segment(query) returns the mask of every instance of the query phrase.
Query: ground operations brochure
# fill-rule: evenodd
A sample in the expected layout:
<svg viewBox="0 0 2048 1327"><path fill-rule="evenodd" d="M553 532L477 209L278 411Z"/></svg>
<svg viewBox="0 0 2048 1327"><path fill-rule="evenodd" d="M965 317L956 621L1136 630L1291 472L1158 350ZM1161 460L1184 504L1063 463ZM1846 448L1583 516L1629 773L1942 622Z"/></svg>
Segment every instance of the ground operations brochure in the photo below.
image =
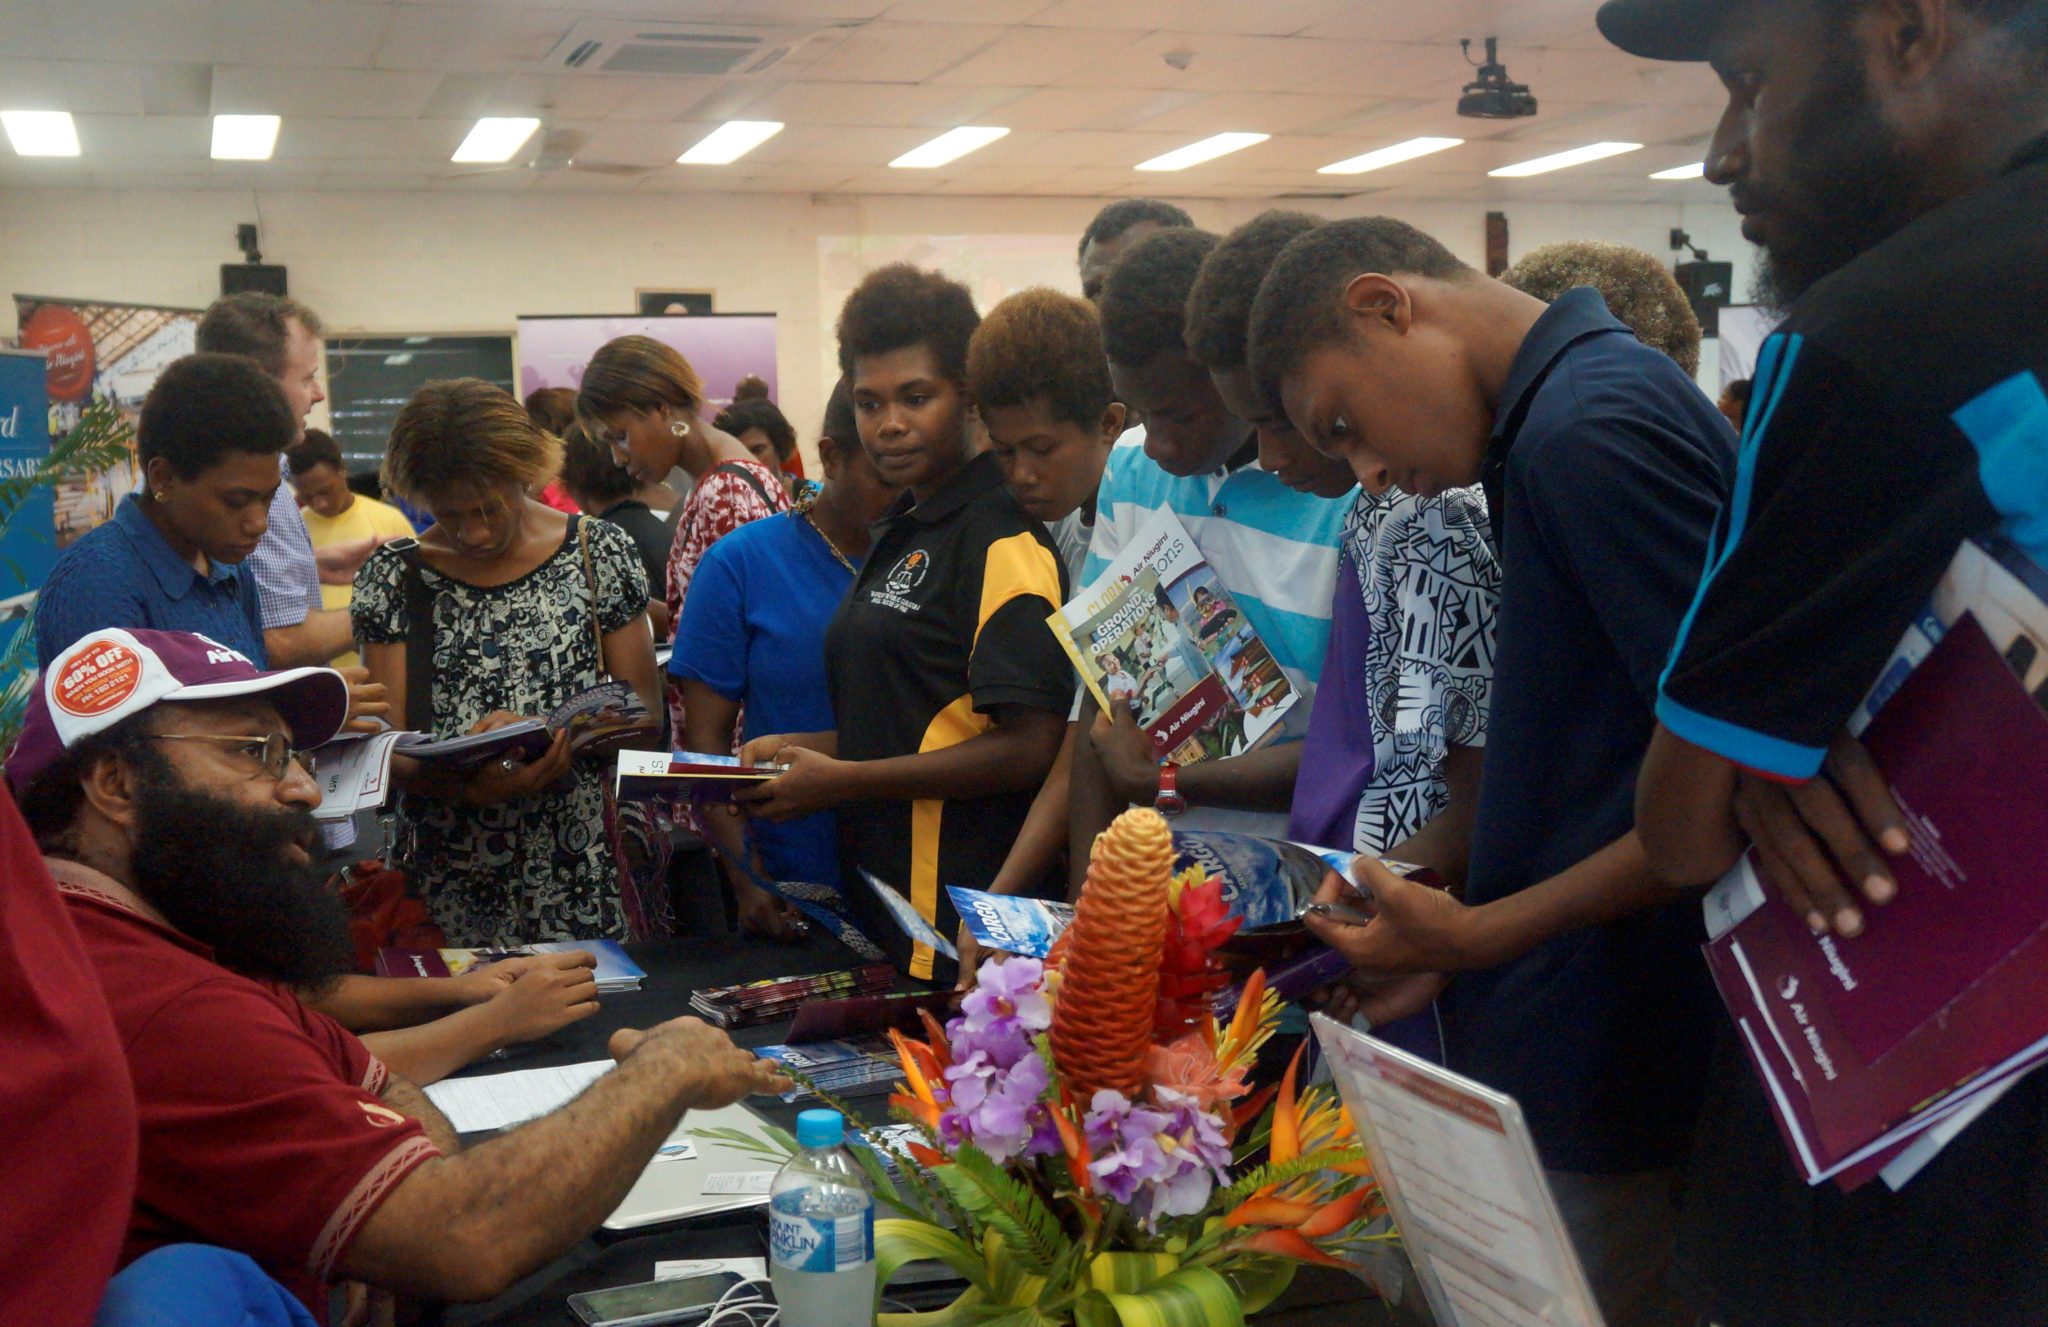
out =
<svg viewBox="0 0 2048 1327"><path fill-rule="evenodd" d="M1299 698L1275 659L1171 511L1152 512L1106 571L1048 621L1105 714L1117 703L1131 705L1139 725L1151 736L1155 756L1178 765L1243 754L1279 731L1283 717Z"/></svg>

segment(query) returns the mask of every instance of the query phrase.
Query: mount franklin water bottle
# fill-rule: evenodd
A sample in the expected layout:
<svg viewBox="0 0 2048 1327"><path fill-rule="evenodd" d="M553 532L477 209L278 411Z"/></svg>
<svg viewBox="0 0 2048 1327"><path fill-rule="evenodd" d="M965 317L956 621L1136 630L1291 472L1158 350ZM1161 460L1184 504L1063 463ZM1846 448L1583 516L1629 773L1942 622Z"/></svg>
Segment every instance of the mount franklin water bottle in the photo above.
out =
<svg viewBox="0 0 2048 1327"><path fill-rule="evenodd" d="M770 1223L771 1281L781 1310L781 1327L870 1327L874 1318L875 1276L873 1201L858 1167L844 1148L844 1119L837 1110L813 1109L800 1113L795 1134L800 1149L777 1173L771 1185Z"/></svg>

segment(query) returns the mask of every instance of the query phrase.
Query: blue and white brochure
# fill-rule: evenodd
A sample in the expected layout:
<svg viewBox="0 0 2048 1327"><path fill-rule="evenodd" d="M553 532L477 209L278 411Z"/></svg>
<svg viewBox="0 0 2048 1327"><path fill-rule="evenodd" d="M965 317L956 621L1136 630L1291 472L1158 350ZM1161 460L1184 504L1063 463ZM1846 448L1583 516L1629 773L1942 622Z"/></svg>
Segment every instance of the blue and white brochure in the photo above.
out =
<svg viewBox="0 0 2048 1327"><path fill-rule="evenodd" d="M1018 896L1003 895L951 886L947 890L965 926L981 946L1024 957L1046 958L1057 936L1071 923L1075 910L1071 905Z"/></svg>

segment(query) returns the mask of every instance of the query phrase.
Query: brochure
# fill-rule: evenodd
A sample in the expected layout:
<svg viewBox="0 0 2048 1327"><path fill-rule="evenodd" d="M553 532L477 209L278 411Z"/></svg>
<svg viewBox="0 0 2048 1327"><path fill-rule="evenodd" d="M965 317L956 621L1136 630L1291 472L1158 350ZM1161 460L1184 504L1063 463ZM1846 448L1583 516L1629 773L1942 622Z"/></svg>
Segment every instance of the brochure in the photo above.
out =
<svg viewBox="0 0 2048 1327"><path fill-rule="evenodd" d="M746 983L700 989L689 1000L692 1011L717 1027L731 1029L778 1021L798 1012L812 1003L859 995L889 992L895 983L895 969L885 962L857 968L758 980Z"/></svg>
<svg viewBox="0 0 2048 1327"><path fill-rule="evenodd" d="M782 1044L759 1047L755 1052L761 1058L772 1059L804 1075L818 1091L842 1097L873 1095L891 1090L903 1078L901 1067L887 1043L879 1040L814 1042L801 1045ZM812 1089L800 1085L780 1097L784 1102L795 1102L817 1094Z"/></svg>
<svg viewBox="0 0 2048 1327"><path fill-rule="evenodd" d="M1765 896L1748 862L1717 889L1708 963L1776 1110L1778 1124L1809 1182L1837 1177L1844 1188L1862 1182L1905 1141L2048 1058L2048 881L2037 868L2048 850L2048 715L2032 700L2002 651L1969 610L1957 618L1884 704L1862 736L1907 817L1913 851L1891 863L1900 889L1892 904L1866 910L1864 931L1854 938L1812 935L1791 908Z"/></svg>
<svg viewBox="0 0 2048 1327"><path fill-rule="evenodd" d="M747 766L731 755L693 752L620 751L617 758L617 795L627 799L686 797L698 801L729 801L734 793L773 779L785 771L782 766Z"/></svg>
<svg viewBox="0 0 2048 1327"><path fill-rule="evenodd" d="M596 960L595 978L601 994L638 990L646 974L616 940L601 939L569 942L538 942L505 949L452 947L436 949L389 947L379 950L375 962L375 975L386 977L457 977L481 966L503 959L575 951L589 952Z"/></svg>
<svg viewBox="0 0 2048 1327"><path fill-rule="evenodd" d="M1130 706L1140 727L1150 735L1156 757L1180 765L1243 754L1277 733L1298 696L1275 659L1171 510L1161 509L1151 514L1103 574L1047 620L1104 713L1117 703Z"/></svg>

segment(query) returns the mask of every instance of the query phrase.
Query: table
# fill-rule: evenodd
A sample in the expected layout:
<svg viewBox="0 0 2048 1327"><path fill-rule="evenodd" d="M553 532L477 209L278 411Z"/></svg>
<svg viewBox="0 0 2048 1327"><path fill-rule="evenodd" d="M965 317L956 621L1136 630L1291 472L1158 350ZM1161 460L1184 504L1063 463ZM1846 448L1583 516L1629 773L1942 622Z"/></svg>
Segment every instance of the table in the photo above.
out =
<svg viewBox="0 0 2048 1327"><path fill-rule="evenodd" d="M695 989L747 980L854 966L859 960L832 938L815 936L788 946L736 936L711 936L627 946L649 976L640 991L603 996L600 1012L548 1038L471 1068L473 1074L556 1066L604 1058L607 1038L620 1027L643 1027L688 1013L688 998ZM437 1320L446 1327L563 1327L574 1322L564 1303L569 1294L652 1279L655 1260L766 1256L759 1212L742 1212L611 1240L590 1239L487 1304L446 1307ZM1288 1292L1258 1322L1293 1327L1411 1323L1416 1320L1369 1297L1357 1280L1337 1271L1304 1267ZM775 1044L788 1032L787 1021L734 1031L734 1040L748 1046ZM748 1105L778 1125L792 1129L800 1106L755 1098ZM856 1099L856 1109L872 1105L875 1119L887 1116L881 1097Z"/></svg>

